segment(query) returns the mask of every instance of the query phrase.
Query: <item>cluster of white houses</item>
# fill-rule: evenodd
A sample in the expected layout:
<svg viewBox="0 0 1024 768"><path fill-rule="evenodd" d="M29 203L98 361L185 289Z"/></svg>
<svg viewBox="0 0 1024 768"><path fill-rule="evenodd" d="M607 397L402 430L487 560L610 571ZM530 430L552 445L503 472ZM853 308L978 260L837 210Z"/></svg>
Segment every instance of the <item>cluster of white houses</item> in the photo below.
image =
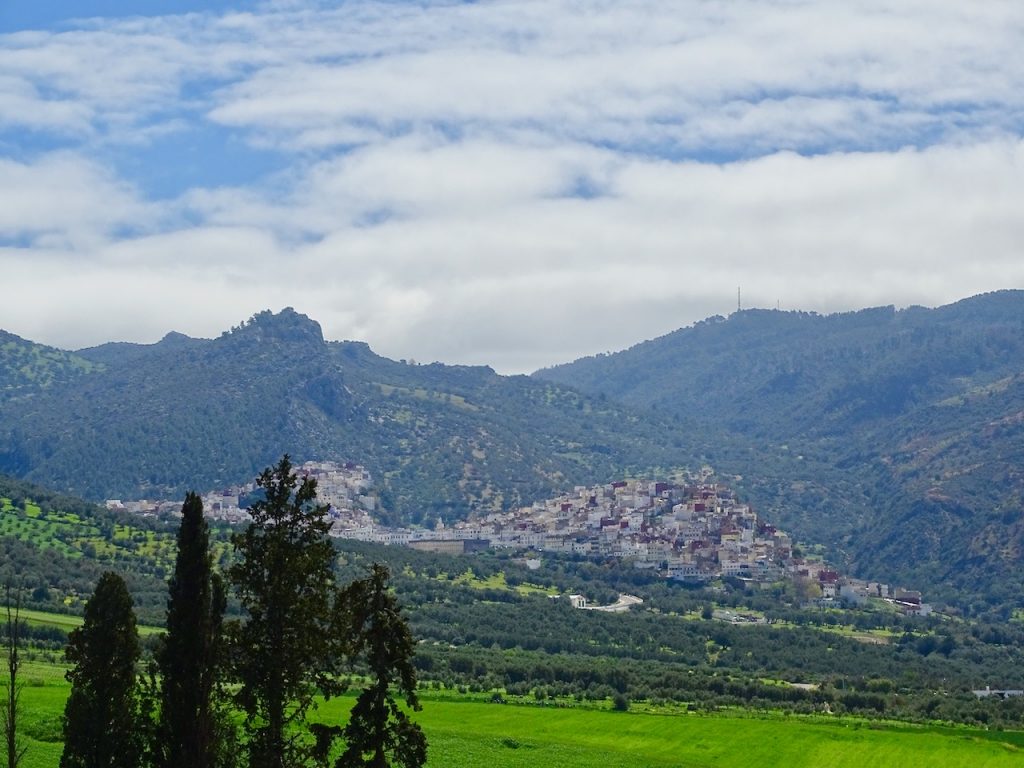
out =
<svg viewBox="0 0 1024 768"><path fill-rule="evenodd" d="M847 578L821 564L794 557L790 536L761 520L748 505L740 503L732 490L703 476L680 484L640 479L624 480L593 487L577 486L573 492L509 512L497 512L446 527L440 524L435 530L384 528L372 524L354 525L337 524L333 533L341 537L454 554L490 548L506 548L616 558L631 561L634 567L659 570L666 578L695 582L709 582L726 576L767 585L785 578L800 579L807 587L808 602L818 605L862 605L872 598L888 599L909 615L931 613L918 592L896 589L889 585Z"/></svg>
<svg viewBox="0 0 1024 768"><path fill-rule="evenodd" d="M372 492L372 479L370 473L360 465L350 462L309 461L295 468L298 475L314 478L317 482L318 499L329 506L329 514L335 531L372 525L372 515L377 509L377 498ZM250 519L249 513L240 505L256 490L255 482L207 493L202 496L204 512L209 519L223 521L234 524L247 523ZM181 501L124 501L112 499L106 501L107 508L152 516L180 516Z"/></svg>
<svg viewBox="0 0 1024 768"><path fill-rule="evenodd" d="M748 505L739 502L731 489L713 480L709 469L682 482L629 479L591 487L577 486L573 492L512 511L494 512L448 526L439 523L434 530L384 527L376 524L372 514L378 510L369 471L355 463L305 462L296 471L316 479L319 499L329 505L333 536L453 554L498 548L616 558L632 562L633 567L658 570L667 578L697 583L728 577L766 585L788 578L802 581L809 602L824 606L835 604L862 605L872 598L888 599L908 614L927 614L931 610L918 592L895 589L889 585L846 578L824 565L795 557L789 536L760 518ZM210 518L235 523L248 522L249 515L239 504L255 487L251 484L203 495L204 509ZM146 514L180 513L180 502L124 502L109 500L106 506Z"/></svg>

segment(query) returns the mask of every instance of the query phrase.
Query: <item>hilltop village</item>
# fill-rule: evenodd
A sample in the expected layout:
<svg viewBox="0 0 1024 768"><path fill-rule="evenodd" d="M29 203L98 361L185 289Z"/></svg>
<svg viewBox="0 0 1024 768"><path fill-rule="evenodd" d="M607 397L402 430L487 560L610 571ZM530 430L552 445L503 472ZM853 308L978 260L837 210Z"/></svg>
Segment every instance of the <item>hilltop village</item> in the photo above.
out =
<svg viewBox="0 0 1024 768"><path fill-rule="evenodd" d="M317 494L320 502L329 506L329 516L332 522L332 534L337 535L355 525L361 526L372 525L372 515L377 509L377 497L372 492L372 475L363 467L352 462L310 461L295 468L299 475L311 477L317 481ZM201 497L207 519L236 524L248 523L251 518L245 508L256 490L255 481L242 485L204 493ZM106 501L106 508L152 517L174 517L180 515L181 501L162 501L148 500L126 501L111 499Z"/></svg>
<svg viewBox="0 0 1024 768"><path fill-rule="evenodd" d="M919 592L846 577L822 563L800 557L788 535L762 519L727 486L715 481L709 467L676 483L633 478L595 486L578 486L570 493L507 512L494 512L447 526L440 522L433 530L383 527L373 520L377 505L370 473L357 463L307 462L296 470L317 480L319 500L329 505L332 536L451 554L469 553L494 548L623 559L637 568L655 570L670 579L703 584L728 577L763 586L788 578L802 584L808 604L826 607L833 604L862 605L872 598L887 599L907 614L926 615L932 611ZM254 483L203 495L204 508L211 519L237 524L249 521L244 499L255 491ZM108 508L152 515L178 514L178 502L107 501Z"/></svg>

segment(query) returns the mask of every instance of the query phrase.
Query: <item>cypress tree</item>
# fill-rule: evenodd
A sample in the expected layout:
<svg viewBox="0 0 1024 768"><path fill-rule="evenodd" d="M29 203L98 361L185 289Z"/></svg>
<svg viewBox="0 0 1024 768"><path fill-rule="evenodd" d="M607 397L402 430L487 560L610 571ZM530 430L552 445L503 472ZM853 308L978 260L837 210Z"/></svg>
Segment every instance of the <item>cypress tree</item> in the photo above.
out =
<svg viewBox="0 0 1024 768"><path fill-rule="evenodd" d="M329 675L333 643L329 633L331 600L334 589L333 571L334 549L328 537L327 507L316 503L316 481L310 478L298 479L286 454L276 467L265 469L256 482L265 497L249 508L252 521L245 531L232 537L237 559L228 573L248 620L233 627L232 654L234 675L240 686L235 700L245 714L250 768L289 768L307 763L314 751L304 719L319 689L329 693L335 684Z"/></svg>
<svg viewBox="0 0 1024 768"><path fill-rule="evenodd" d="M137 768L141 760L142 750L138 700L136 694L136 664L141 654L131 597L123 579L115 573L107 572L102 575L92 596L85 606L83 625L70 633L66 653L67 660L74 665L65 675L71 686L64 713L64 748L59 768Z"/></svg>
<svg viewBox="0 0 1024 768"><path fill-rule="evenodd" d="M219 677L222 620L225 607L224 587L220 576L213 572L209 544L209 532L200 497L190 491L185 498L177 540L178 549L173 576L170 581L166 623L167 631L157 655L157 664L160 675L160 708L157 732L159 742L154 749L157 764L171 768L186 766L194 768L213 768L222 749L222 726L214 700Z"/></svg>

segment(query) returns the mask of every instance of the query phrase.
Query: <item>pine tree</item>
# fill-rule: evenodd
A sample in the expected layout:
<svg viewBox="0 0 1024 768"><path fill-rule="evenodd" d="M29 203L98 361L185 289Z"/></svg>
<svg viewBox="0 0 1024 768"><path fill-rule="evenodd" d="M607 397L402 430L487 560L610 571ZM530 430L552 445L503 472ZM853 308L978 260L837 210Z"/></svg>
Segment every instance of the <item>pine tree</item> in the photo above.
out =
<svg viewBox="0 0 1024 768"><path fill-rule="evenodd" d="M408 624L402 616L396 598L388 589L389 573L387 567L374 563L368 578L353 582L339 594L336 636L348 640L350 658L365 662L370 671L371 684L361 692L351 712L349 724L341 731L346 747L336 764L337 768L385 768L395 765L405 768L420 768L426 762L427 744L423 732L399 706L392 693L393 685L411 709L418 710L415 669L412 662L415 646Z"/></svg>
<svg viewBox="0 0 1024 768"><path fill-rule="evenodd" d="M265 469L256 482L265 497L250 508L252 523L233 539L237 560L228 573L248 620L233 627L233 670L240 685L236 700L246 716L245 728L249 736L248 750L250 768L290 768L307 763L314 749L303 721L319 689L330 692L334 684L330 673L334 645L329 633L331 598L334 591L333 571L334 549L328 537L327 507L316 503L316 480L297 478L286 454L276 467Z"/></svg>
<svg viewBox="0 0 1024 768"><path fill-rule="evenodd" d="M213 768L222 752L223 720L219 715L214 698L219 678L221 655L222 620L225 608L224 586L220 576L213 572L209 544L209 532L200 497L190 492L185 498L177 540L178 549L174 573L170 581L167 614L167 631L157 655L157 664L160 676L160 700L159 723L156 732L158 743L153 751L158 765L174 768L189 766L193 768Z"/></svg>
<svg viewBox="0 0 1024 768"><path fill-rule="evenodd" d="M142 754L136 685L136 664L141 654L131 597L122 578L109 571L102 575L92 596L85 606L83 625L70 633L66 653L67 660L75 666L65 674L72 687L64 712L64 748L60 763L60 768L138 768Z"/></svg>

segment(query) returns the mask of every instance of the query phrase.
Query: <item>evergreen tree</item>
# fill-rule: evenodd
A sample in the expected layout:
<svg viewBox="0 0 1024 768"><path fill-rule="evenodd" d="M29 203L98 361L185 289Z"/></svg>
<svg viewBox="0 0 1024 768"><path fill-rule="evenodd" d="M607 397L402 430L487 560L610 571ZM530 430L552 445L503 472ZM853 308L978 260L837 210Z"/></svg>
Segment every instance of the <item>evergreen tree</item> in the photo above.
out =
<svg viewBox="0 0 1024 768"><path fill-rule="evenodd" d="M65 657L74 666L65 674L72 687L64 712L64 748L59 768L138 768L142 754L136 685L136 664L141 654L131 597L122 578L109 571L102 575L92 596L85 606L83 625L70 633Z"/></svg>
<svg viewBox="0 0 1024 768"><path fill-rule="evenodd" d="M276 467L266 469L256 481L264 496L249 509L253 522L232 540L238 557L228 574L248 619L233 629L233 669L240 686L236 700L246 716L245 728L249 736L248 751L250 768L290 768L308 763L313 747L303 721L319 689L329 693L335 684L329 673L334 654L329 630L333 575L334 549L328 537L327 507L316 503L316 480L297 477L286 454Z"/></svg>
<svg viewBox="0 0 1024 768"><path fill-rule="evenodd" d="M222 620L225 607L224 587L220 576L213 572L209 544L209 532L200 497L191 492L186 495L177 539L178 549L174 572L170 581L166 623L167 631L157 655L157 664L160 675L160 709L155 754L157 764L168 767L213 768L222 749L223 725L214 701L219 675Z"/></svg>
<svg viewBox="0 0 1024 768"><path fill-rule="evenodd" d="M385 566L374 563L368 577L352 583L339 594L336 635L347 640L351 659L364 661L370 670L371 684L361 692L351 712L349 724L341 731L346 747L336 764L337 768L386 768L395 764L406 768L420 768L426 761L427 745L423 732L399 706L391 692L394 685L410 708L420 709L416 693L416 673L412 662L415 646L408 624L402 616L395 595L388 589L389 573Z"/></svg>

